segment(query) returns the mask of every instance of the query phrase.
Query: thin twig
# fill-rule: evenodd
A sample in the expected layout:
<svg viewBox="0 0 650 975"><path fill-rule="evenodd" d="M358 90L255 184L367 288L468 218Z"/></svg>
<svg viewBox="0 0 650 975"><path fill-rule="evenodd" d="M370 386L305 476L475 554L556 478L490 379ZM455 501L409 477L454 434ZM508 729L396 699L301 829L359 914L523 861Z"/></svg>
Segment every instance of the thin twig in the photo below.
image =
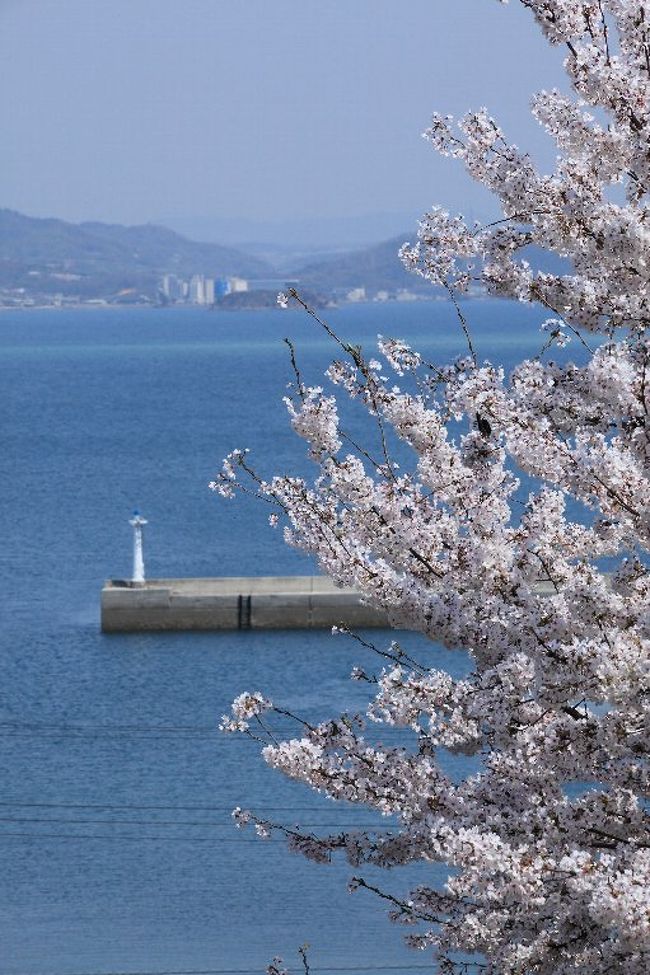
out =
<svg viewBox="0 0 650 975"><path fill-rule="evenodd" d="M285 337L284 342L288 346L290 353L290 359L296 380L296 389L302 401L305 399L305 389L297 363L297 360L294 345L290 339Z"/></svg>
<svg viewBox="0 0 650 975"><path fill-rule="evenodd" d="M445 287L454 306L462 329L466 339L471 357L475 366L477 365L477 358L469 330L467 322L463 314L453 289L447 282Z"/></svg>
<svg viewBox="0 0 650 975"><path fill-rule="evenodd" d="M304 975L310 975L310 968L307 956L307 952L310 946L307 942L298 948L298 952L302 960L303 967L304 971Z"/></svg>

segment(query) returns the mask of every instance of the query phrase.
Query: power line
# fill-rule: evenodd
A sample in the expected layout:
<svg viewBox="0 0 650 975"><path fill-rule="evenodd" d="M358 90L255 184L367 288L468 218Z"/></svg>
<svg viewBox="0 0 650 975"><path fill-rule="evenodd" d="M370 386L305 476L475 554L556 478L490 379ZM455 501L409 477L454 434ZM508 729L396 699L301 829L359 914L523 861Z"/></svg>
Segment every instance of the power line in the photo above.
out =
<svg viewBox="0 0 650 975"><path fill-rule="evenodd" d="M126 732L108 729L104 732L99 731L90 733L73 731L0 731L0 739L17 738L47 740L61 740L65 739L85 741L108 740L132 740L169 742L175 739L179 741L196 741L210 739L214 735L212 746L225 747L230 747L234 745L259 746L259 742L246 737L231 738L219 737L216 731L211 733L155 734Z"/></svg>
<svg viewBox="0 0 650 975"><path fill-rule="evenodd" d="M257 843L260 847L267 846L285 847L285 841L256 838L228 838L188 836L164 836L140 835L75 833L71 834L59 833L23 832L0 831L0 840L7 837L37 840L45 839L133 841L137 842L154 841L186 843L197 842L210 843L214 845L221 844L250 844Z"/></svg>
<svg viewBox="0 0 650 975"><path fill-rule="evenodd" d="M175 725L115 724L95 724L87 722L33 722L6 720L0 722L0 728L43 730L91 730L95 729L106 730L118 730L129 731L136 730L170 732L186 731L197 732L195 731L215 733L219 731L217 724L191 725Z"/></svg>
<svg viewBox="0 0 650 975"><path fill-rule="evenodd" d="M129 734L152 733L156 736L179 735L185 736L214 735L218 740L247 741L252 740L245 737L224 736L217 724L205 725L117 725L82 723L49 723L5 721L0 723L0 736L11 736L16 734L35 735L86 734L90 733L111 734ZM407 734L411 729L387 725L381 728L381 734ZM297 730L293 723L282 728L282 724L274 729L280 734L289 734Z"/></svg>
<svg viewBox="0 0 650 975"><path fill-rule="evenodd" d="M264 743L246 736L222 736L217 732L207 733L182 733L156 734L115 731L107 729L103 731L93 731L89 732L73 731L0 731L0 739L35 739L45 741L73 740L82 741L113 740L131 740L164 742L209 741L212 748L230 748L236 746L243 746L258 750ZM388 747L401 747L394 744L389 745L379 740L374 740L365 735L363 740L368 745L375 748ZM285 732L274 728L275 736L285 740L290 740L294 734L295 730Z"/></svg>
<svg viewBox="0 0 650 975"><path fill-rule="evenodd" d="M190 805L137 804L89 803L68 803L38 802L30 801L24 802L14 799L10 800L0 800L0 807L13 806L21 808L48 808L93 809L97 810L110 809L171 811L200 810L212 812L221 812L232 813L233 806ZM313 806L287 805L264 805L265 810L273 812L301 812L316 813L330 811L333 801L327 801L327 809Z"/></svg>
<svg viewBox="0 0 650 975"><path fill-rule="evenodd" d="M181 835L174 833L154 835L143 833L136 834L81 832L68 833L33 830L14 831L0 828L0 838L13 837L36 839L107 840L183 842L205 842L213 844L237 844L269 842L259 837L249 838L242 836L201 835L191 834ZM69 823L73 825L109 825L113 826L136 825L127 821L23 820L2 820L18 824L38 823L44 825L64 826ZM332 826L325 824L300 824L297 829L318 828L340 831L368 831L368 826L361 825L347 826L342 825ZM369 827L372 833L387 839L393 837L394 833L382 832L373 827ZM141 823L143 825L157 827L161 825L184 825L182 824L161 824L154 821ZM311 834L309 838L326 841L330 834L319 836ZM283 836L271 842L282 845L286 842ZM224 824L221 828L225 828L228 824ZM211 824L196 824L202 826Z"/></svg>
<svg viewBox="0 0 650 975"><path fill-rule="evenodd" d="M166 820L146 819L136 820L114 819L89 819L17 817L0 817L0 823L22 823L92 825L144 825L167 826L194 826L216 828L234 828L235 824L232 819L221 823L202 820ZM300 823L300 828L343 829L386 829L386 824L366 823L322 823Z"/></svg>
<svg viewBox="0 0 650 975"><path fill-rule="evenodd" d="M320 973L391 972L414 971L428 971L435 975L434 962L429 964L375 965L322 966L309 966L311 972ZM258 969L207 969L198 970L192 969L130 972L119 971L105 972L96 972L68 973L68 975L261 975L262 967ZM459 963L467 968L468 973L471 968L478 969L484 967L477 963Z"/></svg>
<svg viewBox="0 0 650 975"><path fill-rule="evenodd" d="M193 739L213 736L216 741L229 742L243 742L260 745L259 741L243 735L237 737L221 732L217 727L208 730L187 728L174 729L170 728L141 727L125 728L113 726L97 726L77 727L69 726L38 728L17 726L13 727L0 726L0 737L103 737L109 735L125 737L169 738L176 737ZM415 734L412 729L392 728L382 728L382 736ZM275 727L274 733L283 737L295 734L299 730L294 727L284 729ZM363 733L364 741L372 741L367 733ZM372 744L377 744L373 736Z"/></svg>
<svg viewBox="0 0 650 975"><path fill-rule="evenodd" d="M190 732L221 733L217 722L209 724L192 725L132 724L115 724L84 722L30 722L15 720L0 721L0 728L15 729L48 730L106 730L172 732ZM411 731L411 727L405 727L389 724L381 725L383 730L394 731ZM286 720L278 720L276 727L283 726L289 728L295 728L297 723ZM365 730L376 727L374 721Z"/></svg>
<svg viewBox="0 0 650 975"><path fill-rule="evenodd" d="M287 842L283 836L273 839L257 837L253 838L246 838L242 836L229 837L168 834L153 835L142 833L134 835L119 833L112 833L106 834L90 832L82 833L77 832L73 833L32 831L14 831L3 829L0 832L0 839L9 838L18 838L38 840L47 839L128 841L138 842L143 841L152 841L186 843L209 843L213 845L228 844L254 844L284 846ZM317 836L311 835L309 839L326 841L328 836ZM389 838L394 834L385 833L384 837ZM126 825L116 821L115 825ZM62 822L55 825L66 825Z"/></svg>

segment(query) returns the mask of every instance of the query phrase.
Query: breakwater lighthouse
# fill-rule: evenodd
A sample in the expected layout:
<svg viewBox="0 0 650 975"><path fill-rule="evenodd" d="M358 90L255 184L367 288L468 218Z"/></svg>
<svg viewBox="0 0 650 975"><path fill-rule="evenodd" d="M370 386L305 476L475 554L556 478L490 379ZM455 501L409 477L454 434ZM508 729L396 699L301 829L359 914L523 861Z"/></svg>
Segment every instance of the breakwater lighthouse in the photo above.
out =
<svg viewBox="0 0 650 975"><path fill-rule="evenodd" d="M129 523L134 528L133 557L133 568L132 583L135 585L144 585L145 580L143 546L143 526L147 524L147 520L142 517L136 509Z"/></svg>

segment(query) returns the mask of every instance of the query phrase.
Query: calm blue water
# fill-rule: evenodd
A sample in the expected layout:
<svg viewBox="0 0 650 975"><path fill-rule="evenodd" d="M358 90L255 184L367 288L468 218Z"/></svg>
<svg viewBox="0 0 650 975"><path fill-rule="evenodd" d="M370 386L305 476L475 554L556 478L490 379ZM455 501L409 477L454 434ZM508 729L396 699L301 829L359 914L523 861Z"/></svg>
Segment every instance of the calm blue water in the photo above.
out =
<svg viewBox="0 0 650 975"><path fill-rule="evenodd" d="M259 687L293 710L315 719L364 704L363 688L346 680L353 663L364 662L356 645L318 633L103 636L98 629L99 592L104 578L130 574L131 532L127 519L137 505L149 520L144 551L149 577L310 572L314 567L266 525L267 511L247 503L220 501L206 489L222 458L233 446L248 446L263 470L304 469L302 445L289 430L281 397L291 376L282 337L296 340L304 374L318 375L332 354L327 341L297 312L209 313L194 309L122 310L3 312L0 316L0 387L2 398L0 573L2 600L0 708L0 972L4 975L64 975L242 970L260 973L276 953L294 963L296 946L308 941L313 966L422 965L428 960L403 948L400 929L386 924L383 908L362 892L349 896L344 889L351 870L344 864L319 867L232 828L229 814L235 803L254 807L284 821L336 826L378 820L370 813L336 807L267 771L250 743L222 737L215 727L235 694ZM371 344L377 332L407 338L441 362L464 350L451 309L433 304L347 307L328 317L349 340ZM495 302L475 302L468 309L481 355L510 362L540 349L539 312ZM411 639L408 644L427 658L461 673L466 660ZM395 873L382 880L395 893L404 889L407 879ZM410 873L419 882L438 876L430 866Z"/></svg>

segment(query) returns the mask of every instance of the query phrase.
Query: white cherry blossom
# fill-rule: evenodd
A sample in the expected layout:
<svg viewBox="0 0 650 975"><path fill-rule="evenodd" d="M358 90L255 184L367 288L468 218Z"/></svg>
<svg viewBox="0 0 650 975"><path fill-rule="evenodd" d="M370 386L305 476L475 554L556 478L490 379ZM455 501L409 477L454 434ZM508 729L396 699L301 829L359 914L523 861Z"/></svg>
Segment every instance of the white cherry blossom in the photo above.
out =
<svg viewBox="0 0 650 975"><path fill-rule="evenodd" d="M240 696L222 727L262 738L268 764L329 797L364 805L387 817L386 829L316 835L237 811L236 821L283 831L293 849L324 863L339 853L357 870L350 889L369 889L388 900L392 919L411 924L408 943L437 953L442 973L454 972L460 952L477 952L488 975L646 975L650 970L649 692L650 600L650 8L637 0L522 0L551 44L564 46L572 97L546 90L534 98L533 112L558 147L555 171L542 174L483 108L458 121L437 115L426 135L436 149L457 159L499 199L503 218L484 228L435 208L422 219L417 241L401 251L406 264L449 292L452 302L474 282L492 294L538 304L548 339L543 353L506 374L498 366L478 361L461 307L458 320L468 339L468 355L453 363L429 363L399 339L380 338L377 362L327 330L339 349L327 376L333 391L297 384L289 416L319 468L314 482L288 475L260 478L242 450L231 454L212 486L226 496L251 488L274 504L288 542L317 557L321 570L383 610L396 630L415 631L470 654L473 670L463 679L421 665L396 643L380 651L383 671L357 666L352 676L375 691L364 717L343 715L314 726L300 720L298 737L281 741L272 729L274 715L288 717L259 694ZM363 864L391 867L420 861L445 863L452 869L446 885L387 895L363 879ZM367 409L380 448L352 449L339 418L336 396L355 399ZM480 771L454 782L442 771L444 751L480 757ZM566 262L562 274L532 269L526 258L530 244L552 252ZM403 746L376 745L380 727L403 728ZM571 339L576 361L553 362L551 346ZM395 466L394 443L410 449L413 464Z"/></svg>

